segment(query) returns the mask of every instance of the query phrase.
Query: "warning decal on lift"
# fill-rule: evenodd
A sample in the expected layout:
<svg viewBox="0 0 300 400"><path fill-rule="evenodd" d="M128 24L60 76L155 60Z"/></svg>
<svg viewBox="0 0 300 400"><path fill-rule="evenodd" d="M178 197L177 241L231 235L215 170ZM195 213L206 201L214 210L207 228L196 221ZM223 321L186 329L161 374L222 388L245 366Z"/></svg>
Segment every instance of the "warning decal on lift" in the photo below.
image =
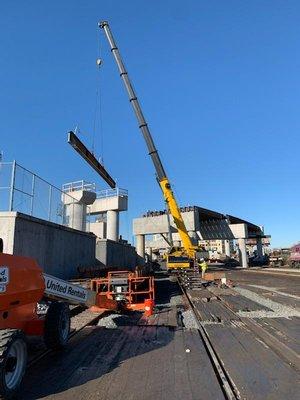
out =
<svg viewBox="0 0 300 400"><path fill-rule="evenodd" d="M2 293L6 292L6 288L8 283L9 283L9 268L6 266L0 266L0 293Z"/></svg>
<svg viewBox="0 0 300 400"><path fill-rule="evenodd" d="M81 303L86 303L88 296L88 290L82 287L54 277L50 275L43 274L45 281L45 294L51 296L58 298L69 300L70 302Z"/></svg>

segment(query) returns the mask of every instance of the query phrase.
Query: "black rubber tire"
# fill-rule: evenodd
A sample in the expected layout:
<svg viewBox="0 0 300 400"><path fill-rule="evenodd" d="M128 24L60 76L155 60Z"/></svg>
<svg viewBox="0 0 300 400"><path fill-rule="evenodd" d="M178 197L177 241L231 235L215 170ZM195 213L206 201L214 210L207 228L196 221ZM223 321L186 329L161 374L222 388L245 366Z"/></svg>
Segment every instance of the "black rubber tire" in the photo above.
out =
<svg viewBox="0 0 300 400"><path fill-rule="evenodd" d="M21 383L26 369L27 359L27 349L25 336L21 330L13 329L2 329L0 332L0 399L10 399L16 396L20 388ZM20 364L15 364L14 357L11 357L12 346L17 346L18 352L22 355L22 359L16 361ZM17 367L19 370L12 382L7 382L6 377L7 372L9 367L10 372L16 371Z"/></svg>
<svg viewBox="0 0 300 400"><path fill-rule="evenodd" d="M44 341L48 349L61 349L67 344L69 336L70 330L70 312L69 308L67 304L62 302L52 302L49 307L46 315L45 322Z"/></svg>

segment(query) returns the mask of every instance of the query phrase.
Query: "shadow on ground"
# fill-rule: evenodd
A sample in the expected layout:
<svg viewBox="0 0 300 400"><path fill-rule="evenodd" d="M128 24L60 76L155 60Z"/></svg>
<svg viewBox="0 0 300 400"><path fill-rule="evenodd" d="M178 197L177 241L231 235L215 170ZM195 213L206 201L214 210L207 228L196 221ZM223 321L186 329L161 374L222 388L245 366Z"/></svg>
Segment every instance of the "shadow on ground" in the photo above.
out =
<svg viewBox="0 0 300 400"><path fill-rule="evenodd" d="M105 386L116 369L121 381L126 379L131 372L126 363L130 359L142 357L147 353L168 345L173 339L175 331L167 327L145 326L124 326L124 317L114 321L121 326L112 330L101 327L91 327L87 328L73 338L66 349L62 352L54 352L48 355L37 364L28 369L21 392L18 399L33 400L52 397L65 399L86 398L80 391L84 390L85 384L89 383L89 390L101 377L101 382ZM102 398L100 395L94 398ZM143 368L148 368L145 364ZM76 396L74 397L75 391L76 387Z"/></svg>
<svg viewBox="0 0 300 400"><path fill-rule="evenodd" d="M182 295L181 289L180 288L175 277L169 277L168 273L164 272L160 272L155 274L155 288L156 304L159 305L166 305L170 303L172 297Z"/></svg>
<svg viewBox="0 0 300 400"><path fill-rule="evenodd" d="M29 368L24 379L24 383L18 399L35 400L42 398L68 399L87 398L83 392L88 387L89 393L95 384L95 393L99 393L101 381L101 395L95 395L95 399L105 398L103 392L114 375L118 374L118 379L126 381L132 372L130 367L132 359L141 364L141 369L148 368L147 361L151 356L146 354L167 346L173 341L175 332L173 328L162 326L136 326L142 314L138 312L128 314L115 316L111 325L107 325L110 329L102 326L90 327L85 328L71 339L66 349L61 352L52 352ZM157 303L160 303L160 308L168 307L172 296L181 295L180 289L176 281L170 281L166 272L157 275L156 284Z"/></svg>

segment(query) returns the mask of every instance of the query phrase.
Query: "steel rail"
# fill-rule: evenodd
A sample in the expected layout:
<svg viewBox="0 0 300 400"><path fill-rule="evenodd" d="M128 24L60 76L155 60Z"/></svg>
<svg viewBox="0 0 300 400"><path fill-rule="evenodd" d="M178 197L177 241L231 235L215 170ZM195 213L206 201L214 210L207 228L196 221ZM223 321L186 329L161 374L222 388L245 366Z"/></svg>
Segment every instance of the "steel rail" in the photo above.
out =
<svg viewBox="0 0 300 400"><path fill-rule="evenodd" d="M198 331L207 351L213 366L215 372L224 394L228 400L237 400L241 397L237 394L237 390L232 380L223 367L219 357L211 342L203 324L202 324L196 311L194 305L192 301L188 295L185 288L181 283L179 277L177 277L178 283L183 295L187 301L193 314L198 327Z"/></svg>

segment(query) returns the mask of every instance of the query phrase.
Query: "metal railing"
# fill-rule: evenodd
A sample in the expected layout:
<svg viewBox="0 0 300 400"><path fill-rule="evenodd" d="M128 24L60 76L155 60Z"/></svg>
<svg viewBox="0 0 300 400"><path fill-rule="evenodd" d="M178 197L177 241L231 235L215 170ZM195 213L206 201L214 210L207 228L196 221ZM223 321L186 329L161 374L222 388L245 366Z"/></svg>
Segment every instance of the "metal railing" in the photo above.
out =
<svg viewBox="0 0 300 400"><path fill-rule="evenodd" d="M96 189L96 187L95 183L92 183L81 180L82 181L77 181L64 184L62 187L62 191L65 192L70 192L82 190L91 191L95 191Z"/></svg>
<svg viewBox="0 0 300 400"><path fill-rule="evenodd" d="M119 188L114 188L116 189L109 189L103 190L96 192L97 197L98 199L100 198L113 197L115 196L128 197L128 190Z"/></svg>
<svg viewBox="0 0 300 400"><path fill-rule="evenodd" d="M63 191L32 172L13 161L14 162L0 162L0 211L16 211L45 220L67 226L73 228L74 219L72 214L74 214L74 205L79 202L66 191ZM90 188L84 190L92 190L93 184L88 184L83 181L78 181L74 188L79 187L80 184L85 187ZM86 218L87 224L87 229L89 231L90 209L87 205L87 214ZM66 214L66 203L68 203L68 211ZM68 201L62 201L68 196Z"/></svg>

